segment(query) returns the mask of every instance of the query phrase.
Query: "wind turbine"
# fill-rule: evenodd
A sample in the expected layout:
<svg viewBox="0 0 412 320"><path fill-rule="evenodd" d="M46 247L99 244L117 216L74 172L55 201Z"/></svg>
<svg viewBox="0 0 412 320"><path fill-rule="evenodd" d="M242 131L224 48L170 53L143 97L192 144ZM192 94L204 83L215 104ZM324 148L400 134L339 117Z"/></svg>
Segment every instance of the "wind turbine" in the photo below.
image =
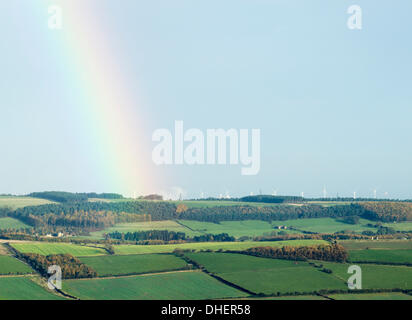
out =
<svg viewBox="0 0 412 320"><path fill-rule="evenodd" d="M325 187L324 185L323 192L323 198L326 199L327 195L326 185Z"/></svg>

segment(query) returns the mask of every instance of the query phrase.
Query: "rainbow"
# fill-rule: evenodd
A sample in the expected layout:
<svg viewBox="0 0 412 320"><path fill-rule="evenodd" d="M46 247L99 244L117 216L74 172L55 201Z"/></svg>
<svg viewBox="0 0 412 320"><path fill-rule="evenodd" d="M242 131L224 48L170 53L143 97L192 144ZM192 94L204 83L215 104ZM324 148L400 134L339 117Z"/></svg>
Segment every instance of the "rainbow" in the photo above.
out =
<svg viewBox="0 0 412 320"><path fill-rule="evenodd" d="M156 179L151 160L150 141L143 141L140 133L145 132L148 118L142 109L143 102L139 94L135 92L136 84L125 71L128 67L124 64L125 59L122 55L122 49L117 48L109 39L116 39L110 28L101 21L99 14L99 1L72 0L68 1L41 1L41 15L48 20L48 9L50 5L57 4L62 8L63 18L63 28L59 31L46 29L50 34L49 38L55 54L59 55L58 59L66 72L64 79L75 97L76 104L73 108L78 119L87 130L85 131L93 146L93 161L104 184L102 190L122 193L126 195L149 193L156 191ZM42 22L47 27L47 20Z"/></svg>

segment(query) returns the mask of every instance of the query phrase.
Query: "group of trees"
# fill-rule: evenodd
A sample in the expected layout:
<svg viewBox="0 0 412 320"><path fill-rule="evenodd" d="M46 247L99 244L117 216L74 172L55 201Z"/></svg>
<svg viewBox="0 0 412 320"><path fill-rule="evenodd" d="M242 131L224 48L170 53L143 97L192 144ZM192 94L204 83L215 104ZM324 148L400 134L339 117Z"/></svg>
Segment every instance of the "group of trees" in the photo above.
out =
<svg viewBox="0 0 412 320"><path fill-rule="evenodd" d="M179 214L179 219L204 221L217 223L221 221L258 220L268 221L297 219L308 218L336 217L355 216L362 216L366 210L357 205L342 205L326 207L318 205L306 205L298 206L286 205L256 206L231 206L211 207L191 208Z"/></svg>
<svg viewBox="0 0 412 320"><path fill-rule="evenodd" d="M35 192L27 195L31 197L44 199L57 202L63 203L82 202L86 202L89 198L106 199L122 199L123 197L122 195L114 193L100 193L102 194L94 193L75 193L55 191L48 192Z"/></svg>
<svg viewBox="0 0 412 320"><path fill-rule="evenodd" d="M362 215L366 218L371 220L387 222L391 222L412 221L412 203L408 202L364 202L359 204L366 212Z"/></svg>
<svg viewBox="0 0 412 320"><path fill-rule="evenodd" d="M343 222L348 224L355 225L359 223L360 218L357 216L347 216L340 220Z"/></svg>
<svg viewBox="0 0 412 320"><path fill-rule="evenodd" d="M60 267L62 272L62 278L65 279L88 278L96 277L97 275L96 271L83 263L78 259L69 254L63 254L44 256L39 254L29 253L26 254L20 253L19 258L23 260L27 263L34 269L39 272L42 276L47 277L51 275L47 273L50 266L56 265Z"/></svg>
<svg viewBox="0 0 412 320"><path fill-rule="evenodd" d="M286 246L281 248L269 247L261 247L251 248L245 251L239 252L255 256L261 257L281 259L294 260L318 260L340 262L344 262L348 259L348 254L344 247L338 244L334 244L330 245L307 246L301 247L294 247Z"/></svg>
<svg viewBox="0 0 412 320"><path fill-rule="evenodd" d="M177 232L165 230L149 230L151 231L128 232L126 233L114 232L104 235L106 239L115 239L129 241L154 240L170 241L177 240L186 240L186 234L182 232Z"/></svg>
<svg viewBox="0 0 412 320"><path fill-rule="evenodd" d="M126 233L114 232L104 235L106 240L113 239L124 241L130 241L141 242L145 240L156 240L163 241L157 243L178 242L214 242L235 241L236 239L226 233L216 234L206 234L189 238L185 233L181 232L177 232L165 230L152 230L148 231L128 232ZM153 242L147 242L147 244L153 244Z"/></svg>
<svg viewBox="0 0 412 320"><path fill-rule="evenodd" d="M89 198L108 199L122 199L123 197L122 195L113 193L104 193L100 194L94 193L75 193L55 191L48 191L46 192L35 192L28 195L28 196L62 203L79 202L83 202L88 201Z"/></svg>
<svg viewBox="0 0 412 320"><path fill-rule="evenodd" d="M88 197L84 194L78 194L66 192L62 192L53 191L49 192L35 192L28 195L28 196L36 198L44 199L57 202L65 203L72 202L76 202L87 201Z"/></svg>

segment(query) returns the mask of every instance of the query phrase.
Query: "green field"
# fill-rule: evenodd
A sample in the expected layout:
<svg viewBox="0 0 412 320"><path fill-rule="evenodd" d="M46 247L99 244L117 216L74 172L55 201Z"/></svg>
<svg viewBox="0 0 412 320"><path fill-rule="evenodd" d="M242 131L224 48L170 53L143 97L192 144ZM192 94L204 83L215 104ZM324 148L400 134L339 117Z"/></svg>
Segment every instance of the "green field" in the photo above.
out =
<svg viewBox="0 0 412 320"><path fill-rule="evenodd" d="M407 263L412 264L412 250L401 249L397 250L395 249L391 250L385 249L371 249L367 250L349 250L349 261L354 261L354 262L358 261L363 262L380 262L400 264L401 263Z"/></svg>
<svg viewBox="0 0 412 320"><path fill-rule="evenodd" d="M382 293L360 294L345 294L329 295L327 296L335 300L412 300L412 296L410 295L395 292L392 292L388 293Z"/></svg>
<svg viewBox="0 0 412 320"><path fill-rule="evenodd" d="M0 207L9 207L13 209L22 208L22 207L31 206L36 206L40 205L54 203L52 202L47 200L35 198L27 197L18 197L0 196Z"/></svg>
<svg viewBox="0 0 412 320"><path fill-rule="evenodd" d="M4 218L0 218L0 230L11 229L15 229L32 228L32 227L16 219L8 217Z"/></svg>
<svg viewBox="0 0 412 320"><path fill-rule="evenodd" d="M397 231L412 231L412 222L399 222L397 223L384 223L383 226L392 228Z"/></svg>
<svg viewBox="0 0 412 320"><path fill-rule="evenodd" d="M298 262L285 260L261 258L240 254L218 253L189 253L187 256L206 268L210 272L216 274L226 280L255 293L274 294L281 293L283 294L297 292L307 293L321 290L322 289L345 289L346 285L343 281L321 271L311 266L306 262Z"/></svg>
<svg viewBox="0 0 412 320"><path fill-rule="evenodd" d="M256 247L270 246L272 247L295 246L303 246L323 244L328 244L328 242L321 240L291 240L289 241L261 241L263 242L256 241L234 242L211 242L189 243L178 244L158 245L114 245L116 255L117 254L136 254L159 253L168 253L172 252L176 249L187 250L211 250L216 251L221 249L224 250L245 250L249 248Z"/></svg>
<svg viewBox="0 0 412 320"><path fill-rule="evenodd" d="M367 226L368 223L374 223L370 221L365 219L359 219L359 224L353 225L342 222L333 218L313 218L311 219L301 219L281 221L273 221L271 225L282 225L295 228L299 230L312 232L319 233L335 233L339 231L350 231L359 233L366 230L371 231L376 231L376 228L372 228Z"/></svg>
<svg viewBox="0 0 412 320"><path fill-rule="evenodd" d="M203 273L195 271L196 272L176 272L164 274L112 278L108 279L72 280L67 280L63 282L63 290L81 299L142 300L149 300L154 299L163 300L167 299L176 300L183 300L192 299L196 300L205 299L231 298L248 296L245 293L226 285Z"/></svg>
<svg viewBox="0 0 412 320"><path fill-rule="evenodd" d="M412 268L404 266L375 265L373 264L355 264L361 267L362 273L362 289L392 289L396 288L401 289L412 289ZM327 268L333 271L332 275L346 282L352 274L347 274L348 267L353 264L325 262L321 262L325 268Z"/></svg>
<svg viewBox="0 0 412 320"><path fill-rule="evenodd" d="M338 243L342 245L348 250L373 249L407 249L412 250L412 241L404 240L347 240L341 241Z"/></svg>
<svg viewBox="0 0 412 320"><path fill-rule="evenodd" d="M34 282L28 277L0 277L0 300L62 300L62 297L58 296L44 288Z"/></svg>
<svg viewBox="0 0 412 320"><path fill-rule="evenodd" d="M199 221L187 220L181 220L180 223L195 232L199 234L215 234L226 233L237 238L244 236L250 237L261 236L263 235L281 231L288 233L301 233L297 231L283 230L274 230L273 225L268 222L259 220L230 221L223 221L219 223L203 222Z"/></svg>
<svg viewBox="0 0 412 320"><path fill-rule="evenodd" d="M12 274L16 275L33 273L34 271L28 266L22 262L13 257L9 256L0 256L0 275L7 275Z"/></svg>
<svg viewBox="0 0 412 320"><path fill-rule="evenodd" d="M12 243L11 245L17 250L23 253L34 253L43 255L60 254L70 254L74 256L88 256L103 255L107 253L104 249L89 247L67 243L36 242Z"/></svg>
<svg viewBox="0 0 412 320"><path fill-rule="evenodd" d="M124 275L160 272L165 271L179 270L187 267L187 263L183 260L173 255L165 254L147 254L143 255L123 255L119 256L115 255L91 257L82 257L80 260L87 265L93 268L98 274L100 276Z"/></svg>
<svg viewBox="0 0 412 320"><path fill-rule="evenodd" d="M177 232L183 232L190 236L201 234L199 233L193 232L189 229L182 226L176 222L171 220L167 220L165 221L156 221L144 222L126 223L116 224L115 226L99 231L91 232L89 237L84 237L82 238L102 239L104 233L109 233L117 231L122 233L142 231L157 230L167 230Z"/></svg>

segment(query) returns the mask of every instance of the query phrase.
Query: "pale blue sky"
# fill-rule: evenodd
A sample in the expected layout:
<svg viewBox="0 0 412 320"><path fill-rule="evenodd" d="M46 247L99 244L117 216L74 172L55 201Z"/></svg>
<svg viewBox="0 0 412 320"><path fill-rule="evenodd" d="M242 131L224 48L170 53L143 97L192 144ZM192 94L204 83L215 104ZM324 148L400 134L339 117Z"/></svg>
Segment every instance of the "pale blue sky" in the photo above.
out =
<svg viewBox="0 0 412 320"><path fill-rule="evenodd" d="M186 126L204 130L208 128L261 128L261 172L255 177L240 176L240 167L198 166L172 166L155 168L163 176L168 177L158 191L167 192L178 186L190 197L197 197L202 191L208 196L223 194L238 195L278 190L278 194L300 194L303 190L307 196L320 196L325 185L329 195L351 196L355 190L359 196L372 196L374 188L382 198L387 191L390 197L412 198L412 151L409 145L412 138L412 82L411 1L399 0L391 2L364 0L355 1L305 0L153 0L149 1L131 0L92 0L98 10L95 17L111 28L106 40L120 52L119 67L143 99L149 130L140 138L149 140L154 129L161 128L173 129L174 120L183 120ZM86 131L81 127L64 77L70 74L48 42L59 34L50 37L42 15L47 18L47 7L28 5L23 1L2 1L0 5L1 69L0 83L1 137L0 193L20 193L53 189L73 191L117 191L102 183L104 173L96 170ZM363 8L363 30L357 31L347 29L347 8L354 3ZM152 154L141 154L148 159Z"/></svg>

